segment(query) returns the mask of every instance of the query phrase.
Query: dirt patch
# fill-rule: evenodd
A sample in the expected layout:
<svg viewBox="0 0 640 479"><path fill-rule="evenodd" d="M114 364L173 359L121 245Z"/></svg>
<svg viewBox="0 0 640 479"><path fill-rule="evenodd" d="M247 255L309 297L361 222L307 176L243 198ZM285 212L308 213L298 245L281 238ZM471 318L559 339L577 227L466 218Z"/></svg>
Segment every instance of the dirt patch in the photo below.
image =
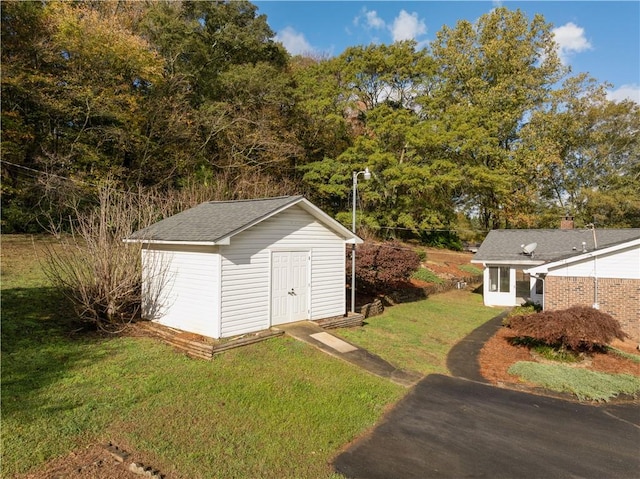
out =
<svg viewBox="0 0 640 479"><path fill-rule="evenodd" d="M63 478L86 479L129 479L138 478L142 477L127 470L127 465L118 461L109 453L103 445L93 445L86 448L73 451L66 456L58 458L49 462L40 470L20 477L24 479L59 479Z"/></svg>
<svg viewBox="0 0 640 479"><path fill-rule="evenodd" d="M472 276L472 274L460 269L461 265L477 266L470 263L471 259L473 258L473 254L468 252L459 252L435 248L426 248L427 257L425 262L423 262L423 266L431 271L441 278L447 280Z"/></svg>
<svg viewBox="0 0 640 479"><path fill-rule="evenodd" d="M526 347L513 345L510 341L515 335L507 328L503 327L498 330L496 334L486 342L479 355L480 371L483 377L493 384L505 386L514 386L520 388L524 386L533 386L508 373L509 367L517 361L543 361L531 354L530 350ZM615 374L623 373L630 374L640 377L640 364L629 359L610 353L593 353L583 362L576 365L593 371ZM629 353L636 354L635 345L630 342L616 342L612 346Z"/></svg>

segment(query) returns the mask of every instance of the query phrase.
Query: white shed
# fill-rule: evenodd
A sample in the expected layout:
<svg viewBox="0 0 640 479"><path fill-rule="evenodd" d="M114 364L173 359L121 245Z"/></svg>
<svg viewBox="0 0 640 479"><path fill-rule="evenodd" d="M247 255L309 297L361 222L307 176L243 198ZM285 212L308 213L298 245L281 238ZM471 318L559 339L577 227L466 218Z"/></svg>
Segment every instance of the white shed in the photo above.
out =
<svg viewBox="0 0 640 479"><path fill-rule="evenodd" d="M135 233L125 241L142 242L143 286L143 316L166 326L215 338L226 337L267 329L274 325L303 320L317 320L345 315L346 300L345 279L345 256L347 244L362 243L360 238L300 195L252 200L207 202L156 223Z"/></svg>

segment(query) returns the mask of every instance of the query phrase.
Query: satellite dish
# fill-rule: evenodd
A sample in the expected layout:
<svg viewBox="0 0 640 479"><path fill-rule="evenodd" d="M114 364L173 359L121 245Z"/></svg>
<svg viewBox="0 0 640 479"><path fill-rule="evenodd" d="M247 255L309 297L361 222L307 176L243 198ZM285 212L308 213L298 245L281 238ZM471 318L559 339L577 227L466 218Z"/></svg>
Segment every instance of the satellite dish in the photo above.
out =
<svg viewBox="0 0 640 479"><path fill-rule="evenodd" d="M537 246L537 244L536 242L525 245L521 245L523 253L527 255L531 255L535 250Z"/></svg>

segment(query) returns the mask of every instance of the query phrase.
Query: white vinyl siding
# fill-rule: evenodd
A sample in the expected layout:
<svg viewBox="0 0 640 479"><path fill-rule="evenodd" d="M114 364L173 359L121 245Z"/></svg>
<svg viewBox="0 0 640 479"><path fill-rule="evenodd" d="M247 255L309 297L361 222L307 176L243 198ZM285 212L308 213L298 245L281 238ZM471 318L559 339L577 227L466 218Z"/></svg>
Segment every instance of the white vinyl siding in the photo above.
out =
<svg viewBox="0 0 640 479"><path fill-rule="evenodd" d="M293 206L233 237L229 246L220 246L221 262L221 308L222 322L221 337L227 337L270 327L271 251L307 251L311 253L309 294L311 299L309 308L308 319L318 319L345 314L345 240L298 206Z"/></svg>
<svg viewBox="0 0 640 479"><path fill-rule="evenodd" d="M548 273L549 276L580 277L591 277L629 279L640 279L640 246L632 246L628 248L600 255L595 259L592 257L550 269Z"/></svg>
<svg viewBox="0 0 640 479"><path fill-rule="evenodd" d="M488 306L512 306L516 305L516 268L502 265L487 265L484 269L484 292L484 304Z"/></svg>
<svg viewBox="0 0 640 479"><path fill-rule="evenodd" d="M219 337L219 257L216 246L160 246L156 245L149 249L143 249L142 258L144 267L143 278L143 286L147 300L144 309L148 318L167 326L212 337ZM156 301L152 300L153 295L148 292L160 289L160 295ZM152 303L161 305L156 308Z"/></svg>

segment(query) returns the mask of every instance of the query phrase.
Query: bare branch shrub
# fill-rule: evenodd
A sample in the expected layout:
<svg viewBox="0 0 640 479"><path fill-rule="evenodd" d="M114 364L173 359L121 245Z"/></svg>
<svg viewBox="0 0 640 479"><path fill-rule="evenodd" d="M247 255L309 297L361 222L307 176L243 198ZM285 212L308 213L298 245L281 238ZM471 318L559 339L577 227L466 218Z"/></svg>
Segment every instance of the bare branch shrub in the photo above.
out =
<svg viewBox="0 0 640 479"><path fill-rule="evenodd" d="M119 191L109 184L98 189L96 207L81 210L74 206L75 219L71 235L63 236L59 247L48 249L45 270L48 277L72 302L79 317L105 331L118 331L139 316L141 307L142 270L141 265L141 243L128 244L122 241L138 229L146 227L158 219L159 212L155 202L148 195L133 191L125 192ZM163 275L161 264L146 268L145 275ZM78 205L77 201L69 201L71 205ZM160 291L153 293L159 295Z"/></svg>
<svg viewBox="0 0 640 479"><path fill-rule="evenodd" d="M408 281L411 276L420 266L420 259L418 253L398 242L379 243L367 242L357 248L356 259L356 275L358 287L364 291L374 293L386 291L401 283ZM350 264L348 260L347 277L351 278ZM348 249L348 254L352 253Z"/></svg>
<svg viewBox="0 0 640 479"><path fill-rule="evenodd" d="M141 315L148 319L158 317L169 304L163 290L169 282L169 265L161 263L163 256L146 250L144 265L141 260L143 243L124 243L123 239L157 221L206 201L283 195L294 185L272 179L246 175L236 178L234 182L227 182L229 176L221 175L213 178L207 183L188 183L180 189L167 192L156 188L121 191L108 181L98 189L94 207L86 206L91 199L86 191L76 190L77 194L69 194L64 203L65 210L70 212L71 235L61 235L53 216L50 230L60 241L60 245L47 251L45 270L50 279L73 303L80 318L106 331L117 331ZM57 201L59 196L58 189L51 188Z"/></svg>
<svg viewBox="0 0 640 479"><path fill-rule="evenodd" d="M592 351L598 349L602 349L615 338L624 340L627 336L621 328L619 322L609 314L586 306L574 306L565 310L549 311L544 311L537 313L513 316L509 318L508 326L520 337L527 337L541 341L551 346L564 348L575 351Z"/></svg>

